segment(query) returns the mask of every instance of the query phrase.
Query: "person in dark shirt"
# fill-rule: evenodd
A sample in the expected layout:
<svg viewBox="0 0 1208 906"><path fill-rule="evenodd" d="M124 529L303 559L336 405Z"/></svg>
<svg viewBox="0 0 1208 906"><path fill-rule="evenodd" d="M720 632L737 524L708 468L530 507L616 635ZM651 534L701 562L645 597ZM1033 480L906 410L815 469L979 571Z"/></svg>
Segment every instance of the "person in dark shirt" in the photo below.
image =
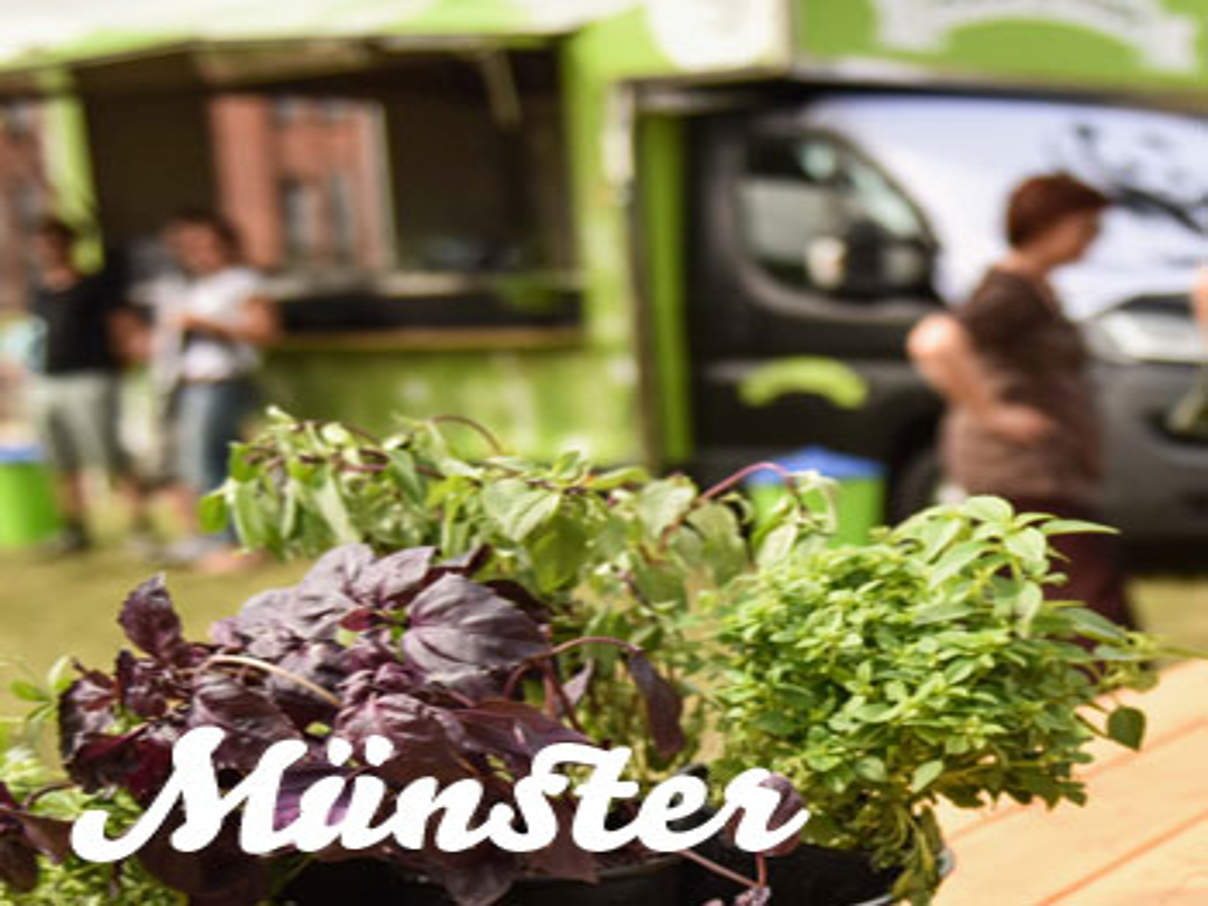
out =
<svg viewBox="0 0 1208 906"><path fill-rule="evenodd" d="M32 246L37 277L28 306L38 334L31 398L32 416L48 459L55 472L60 509L64 520L63 532L51 548L64 553L86 548L89 542L85 526L85 492L82 472L88 467L96 467L130 487L118 440L118 377L123 351L136 329L132 313L124 306L120 289L104 274L84 275L71 262L76 233L62 221L48 218L37 227Z"/></svg>
<svg viewBox="0 0 1208 906"><path fill-rule="evenodd" d="M1101 214L1110 205L1107 196L1063 173L1029 178L1011 194L1007 214L1008 254L989 270L969 301L952 315L937 315L921 323L912 334L908 350L922 373L950 404L942 434L946 474L967 493L999 495L1013 503L1017 510L1046 513L1065 518L1099 521L1102 469L1102 433L1082 334L1064 313L1048 278L1055 269L1081 259L1098 236ZM1116 538L1107 534L1082 534L1054 538L1054 546L1067 557L1068 584L1045 592L1082 602L1121 625L1133 625Z"/></svg>

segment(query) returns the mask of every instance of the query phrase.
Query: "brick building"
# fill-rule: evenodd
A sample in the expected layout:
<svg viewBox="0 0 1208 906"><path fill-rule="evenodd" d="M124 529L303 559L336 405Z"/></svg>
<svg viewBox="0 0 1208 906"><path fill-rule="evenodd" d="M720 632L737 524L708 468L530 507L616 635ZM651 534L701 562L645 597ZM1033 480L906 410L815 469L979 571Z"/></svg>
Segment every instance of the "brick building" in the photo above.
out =
<svg viewBox="0 0 1208 906"><path fill-rule="evenodd" d="M42 162L40 111L37 105L22 100L6 103L0 113L0 311L14 308L22 303L28 271L28 254L26 236L46 208L47 191Z"/></svg>
<svg viewBox="0 0 1208 906"><path fill-rule="evenodd" d="M128 167L135 147L114 145L111 136L104 136L93 154L101 189L102 220L114 220L120 235L146 237L160 217L139 217L140 195L161 197L159 180L200 185L188 201L224 212L238 227L250 262L266 270L377 270L391 264L388 193L379 188L384 170L378 108L372 103L320 98L221 95L206 102L207 147L195 163L157 159L156 172L142 171L143 183L119 181L115 190L107 178L113 166ZM34 102L9 102L0 113L0 309L21 306L28 277L28 233L39 217L53 208L45 175L41 110ZM157 122L159 110L135 111L141 129L125 132L131 142L144 142L147 123ZM198 179L202 160L207 174ZM133 219L139 229L127 228Z"/></svg>

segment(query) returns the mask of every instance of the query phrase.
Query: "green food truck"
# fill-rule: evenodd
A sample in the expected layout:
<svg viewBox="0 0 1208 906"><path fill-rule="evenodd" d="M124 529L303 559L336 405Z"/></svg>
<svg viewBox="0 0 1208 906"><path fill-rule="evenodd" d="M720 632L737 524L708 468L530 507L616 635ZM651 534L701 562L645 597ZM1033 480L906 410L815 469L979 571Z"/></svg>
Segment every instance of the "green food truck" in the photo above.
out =
<svg viewBox="0 0 1208 906"><path fill-rule="evenodd" d="M932 498L939 482L934 447L940 408L903 357L904 335L925 313L958 301L999 249L1002 200L1013 182L1037 170L1070 169L1119 198L1098 253L1059 287L1094 349L1110 434L1110 517L1140 543L1208 538L1208 455L1193 386L1208 355L1187 310L1187 291L1208 245L1208 123L1196 114L1208 99L1208 0L447 0L133 3L99 0L85 8L55 0L25 11L0 44L0 92L43 98L47 178L66 217L93 222L109 260L149 274L156 229L183 206L222 206L255 240L284 310L288 336L271 354L266 376L270 398L295 413L382 428L393 414L465 413L489 424L523 453L541 455L576 446L599 462L640 460L714 477L745 463L818 447L868 465L842 476L884 485L884 494L865 495L868 520L901 516ZM344 172L307 171L298 131L357 162ZM315 235L328 236L327 252L307 258Z"/></svg>

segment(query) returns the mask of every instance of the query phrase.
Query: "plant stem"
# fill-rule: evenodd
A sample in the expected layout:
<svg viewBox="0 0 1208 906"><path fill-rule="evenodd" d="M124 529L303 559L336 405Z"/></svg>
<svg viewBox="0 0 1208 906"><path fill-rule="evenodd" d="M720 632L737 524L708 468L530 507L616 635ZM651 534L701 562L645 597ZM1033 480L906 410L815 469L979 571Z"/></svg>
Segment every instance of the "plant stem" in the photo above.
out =
<svg viewBox="0 0 1208 906"><path fill-rule="evenodd" d="M197 668L203 672L211 666L225 665L251 667L289 680L306 689L338 709L342 704L341 700L331 692L303 677L271 663L244 655L214 655Z"/></svg>
<svg viewBox="0 0 1208 906"><path fill-rule="evenodd" d="M482 436L497 455L506 452L498 438L487 428L475 420L465 416L450 414L432 416L430 420L434 424L447 423L457 423L470 428Z"/></svg>
<svg viewBox="0 0 1208 906"><path fill-rule="evenodd" d="M679 851L679 854L697 863L711 871L734 882L752 889L759 889L762 885L707 858L689 849Z"/></svg>

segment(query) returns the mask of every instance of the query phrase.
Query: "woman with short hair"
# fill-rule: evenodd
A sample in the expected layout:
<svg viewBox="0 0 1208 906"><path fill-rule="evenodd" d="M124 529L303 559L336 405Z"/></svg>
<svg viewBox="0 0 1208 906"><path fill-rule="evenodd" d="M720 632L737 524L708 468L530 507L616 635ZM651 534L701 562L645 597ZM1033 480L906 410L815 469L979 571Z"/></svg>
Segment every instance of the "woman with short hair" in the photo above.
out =
<svg viewBox="0 0 1208 906"><path fill-rule="evenodd" d="M1101 216L1111 201L1104 194L1064 173L1029 178L1010 194L1005 225L1010 250L986 275L967 303L951 314L928 317L911 333L908 350L919 369L950 406L944 423L942 452L947 476L967 493L1003 496L1021 511L1043 512L1066 518L1097 520L1103 471L1101 427L1089 371L1089 357L1079 328L1065 315L1049 280L1054 270L1082 259L1099 233ZM1080 600L1118 623L1133 625L1115 537L1092 534L1063 536L1054 543L1068 558L1069 583L1053 592L1063 598Z"/></svg>

